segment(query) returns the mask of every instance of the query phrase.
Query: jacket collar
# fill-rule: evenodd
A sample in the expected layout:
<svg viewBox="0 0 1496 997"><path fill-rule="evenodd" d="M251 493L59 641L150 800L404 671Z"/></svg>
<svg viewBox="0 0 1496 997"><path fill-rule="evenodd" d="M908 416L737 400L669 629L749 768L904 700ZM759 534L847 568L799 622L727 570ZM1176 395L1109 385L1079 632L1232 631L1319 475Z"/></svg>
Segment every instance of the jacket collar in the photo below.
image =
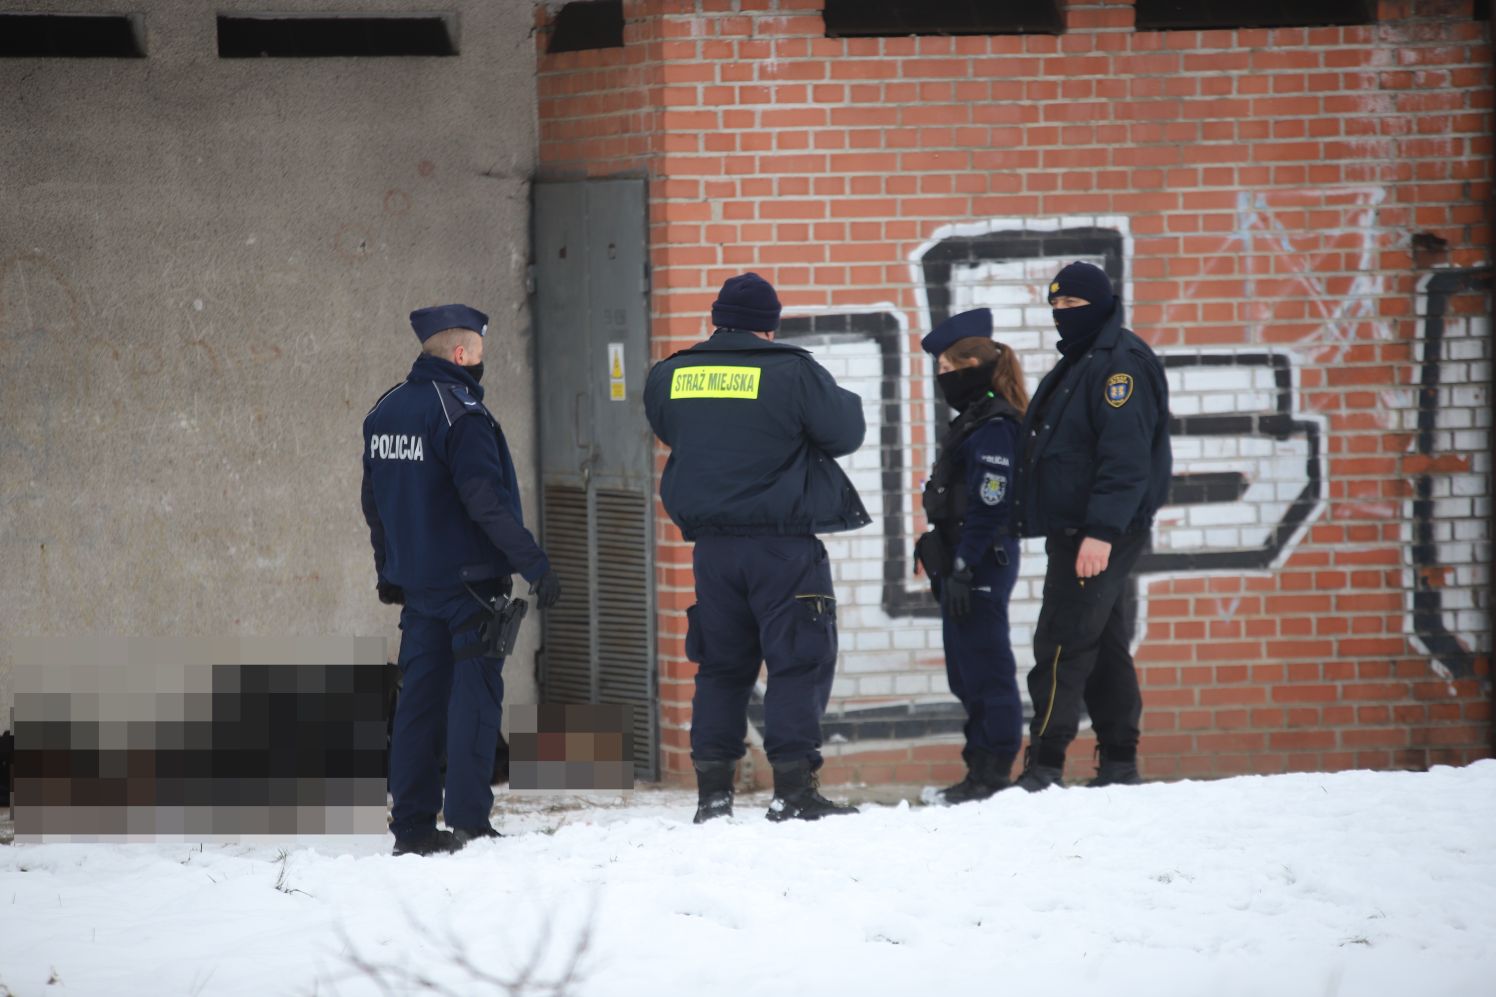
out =
<svg viewBox="0 0 1496 997"><path fill-rule="evenodd" d="M1120 298L1098 332L1088 341L1084 341L1084 348L1065 354L1067 358L1077 359L1088 354L1097 349L1111 349L1116 346L1121 336L1124 317L1122 304Z"/></svg>
<svg viewBox="0 0 1496 997"><path fill-rule="evenodd" d="M423 353L414 362L407 380L415 382L432 381L449 382L459 384L481 401L483 397L483 387L460 366L431 354Z"/></svg>
<svg viewBox="0 0 1496 997"><path fill-rule="evenodd" d="M1119 342L1124 325L1124 312L1122 304L1119 298L1113 311L1097 336L1092 348L1112 349Z"/></svg>
<svg viewBox="0 0 1496 997"><path fill-rule="evenodd" d="M801 347L775 341L765 340L751 333L733 330L718 330L708 339L682 352L730 351L735 352L762 351L787 351L805 354L810 352Z"/></svg>

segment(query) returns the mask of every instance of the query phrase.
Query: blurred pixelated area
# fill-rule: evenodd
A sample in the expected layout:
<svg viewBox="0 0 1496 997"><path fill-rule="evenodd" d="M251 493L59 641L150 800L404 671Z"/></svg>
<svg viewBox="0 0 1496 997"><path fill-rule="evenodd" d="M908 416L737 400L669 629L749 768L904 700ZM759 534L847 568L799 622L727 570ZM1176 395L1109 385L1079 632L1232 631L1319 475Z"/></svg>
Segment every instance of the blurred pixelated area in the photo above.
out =
<svg viewBox="0 0 1496 997"><path fill-rule="evenodd" d="M634 785L634 752L632 707L625 704L543 704L509 706L509 790L521 792L574 792L631 790Z"/></svg>
<svg viewBox="0 0 1496 997"><path fill-rule="evenodd" d="M250 837L382 833L385 829L386 676L383 638L250 639L16 639L16 680L12 811L16 841L66 841L237 840Z"/></svg>

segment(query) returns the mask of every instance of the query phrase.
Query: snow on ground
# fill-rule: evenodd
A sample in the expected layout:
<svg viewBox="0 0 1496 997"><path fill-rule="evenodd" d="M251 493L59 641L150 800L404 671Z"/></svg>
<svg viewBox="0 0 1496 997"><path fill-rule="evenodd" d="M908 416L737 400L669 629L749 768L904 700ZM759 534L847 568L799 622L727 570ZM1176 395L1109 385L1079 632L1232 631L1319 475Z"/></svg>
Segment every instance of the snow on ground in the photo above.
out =
<svg viewBox="0 0 1496 997"><path fill-rule="evenodd" d="M733 820L694 827L689 793L641 790L615 805L559 809L529 797L501 799L500 823L510 836L440 858L391 857L387 839L241 845L15 844L0 851L0 994L347 994L402 993L438 988L457 994L508 993L482 976L514 982L529 962L532 982L554 982L577 960L581 976L565 992L592 995L1074 994L1311 997L1496 995L1496 760L1420 773L1311 774L1002 795L956 809L865 806L862 814L810 824L765 822L762 797L741 799Z"/></svg>

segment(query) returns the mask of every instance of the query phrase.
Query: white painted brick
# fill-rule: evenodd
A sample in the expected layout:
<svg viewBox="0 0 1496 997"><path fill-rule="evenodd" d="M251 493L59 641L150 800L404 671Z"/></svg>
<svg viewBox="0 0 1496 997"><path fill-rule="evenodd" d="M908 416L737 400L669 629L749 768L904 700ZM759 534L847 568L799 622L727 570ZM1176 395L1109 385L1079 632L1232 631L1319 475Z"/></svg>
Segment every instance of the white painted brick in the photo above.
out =
<svg viewBox="0 0 1496 997"><path fill-rule="evenodd" d="M1234 530L1206 530L1205 535L1205 543L1207 547L1223 549L1236 549L1244 546L1241 532Z"/></svg>
<svg viewBox="0 0 1496 997"><path fill-rule="evenodd" d="M1487 482L1481 475L1459 475L1452 478L1453 494L1461 496L1471 496L1485 494L1488 490Z"/></svg>
<svg viewBox="0 0 1496 997"><path fill-rule="evenodd" d="M1485 523L1479 520L1464 520L1453 523L1455 540L1474 541L1486 539L1488 533L1488 529Z"/></svg>
<svg viewBox="0 0 1496 997"><path fill-rule="evenodd" d="M895 629L892 634L892 640L894 648L924 650L927 646L926 633L918 629L900 626Z"/></svg>
<svg viewBox="0 0 1496 997"><path fill-rule="evenodd" d="M927 675L920 673L902 674L894 676L894 693L902 695L917 695L926 694L931 691L930 681Z"/></svg>

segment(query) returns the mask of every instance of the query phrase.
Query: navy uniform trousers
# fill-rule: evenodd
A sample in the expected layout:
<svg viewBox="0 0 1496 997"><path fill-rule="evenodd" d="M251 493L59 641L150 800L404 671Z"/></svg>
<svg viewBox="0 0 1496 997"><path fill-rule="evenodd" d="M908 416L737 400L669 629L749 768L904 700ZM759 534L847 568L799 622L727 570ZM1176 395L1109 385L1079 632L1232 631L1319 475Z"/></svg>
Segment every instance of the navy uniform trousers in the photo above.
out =
<svg viewBox="0 0 1496 997"><path fill-rule="evenodd" d="M734 761L745 755L747 726L746 709L762 663L768 674L764 706L764 748L772 765L808 760L813 770L820 766L820 722L829 701L837 654L835 607L830 566L824 545L813 536L702 536L696 542L693 554L697 603L688 610L687 656L698 664L692 710L691 735L692 758L697 761Z"/></svg>
<svg viewBox="0 0 1496 997"><path fill-rule="evenodd" d="M994 552L989 550L974 567L970 612L959 622L943 611L943 638L949 687L967 713L963 757L969 762L972 748L1012 761L1022 744L1023 707L1017 682L1015 656L1011 646L1008 607L1019 569L1020 551L1018 542L1012 538L1002 541L1008 564L1000 565Z"/></svg>
<svg viewBox="0 0 1496 997"><path fill-rule="evenodd" d="M493 801L491 782L503 701L502 659L482 656L454 662L454 654L479 641L477 628L463 629L480 607L466 588L406 591L400 625L402 632L399 663L403 681L394 719L389 766L389 785L394 801L391 828L397 839L420 838L434 830L437 811L442 810L448 827L468 829L488 828ZM504 589L503 583L495 580L473 583L473 589L486 598ZM446 755L445 804L443 804L442 755Z"/></svg>
<svg viewBox="0 0 1496 997"><path fill-rule="evenodd" d="M1131 635L1122 611L1127 578L1151 536L1147 529L1122 535L1112 546L1106 571L1083 582L1075 575L1075 562L1082 537L1077 534L1054 534L1045 539L1048 564L1041 611L1033 642L1036 663L1027 680L1035 711L1030 733L1038 764L1062 767L1065 749L1077 735L1082 702L1090 715L1099 745L1104 749L1135 749L1139 739L1141 697L1130 647Z"/></svg>

